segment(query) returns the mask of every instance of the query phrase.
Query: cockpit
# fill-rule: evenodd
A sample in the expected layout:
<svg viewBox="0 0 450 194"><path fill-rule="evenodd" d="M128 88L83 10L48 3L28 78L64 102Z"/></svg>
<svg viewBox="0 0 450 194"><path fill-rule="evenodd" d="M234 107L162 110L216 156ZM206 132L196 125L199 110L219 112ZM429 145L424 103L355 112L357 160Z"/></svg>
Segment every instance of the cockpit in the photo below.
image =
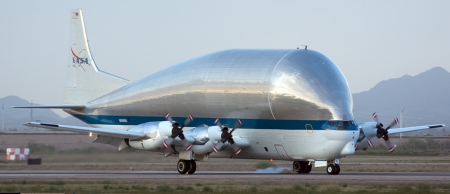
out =
<svg viewBox="0 0 450 194"><path fill-rule="evenodd" d="M334 130L358 130L357 123L352 120L329 120L331 121L327 121L322 127L323 129Z"/></svg>

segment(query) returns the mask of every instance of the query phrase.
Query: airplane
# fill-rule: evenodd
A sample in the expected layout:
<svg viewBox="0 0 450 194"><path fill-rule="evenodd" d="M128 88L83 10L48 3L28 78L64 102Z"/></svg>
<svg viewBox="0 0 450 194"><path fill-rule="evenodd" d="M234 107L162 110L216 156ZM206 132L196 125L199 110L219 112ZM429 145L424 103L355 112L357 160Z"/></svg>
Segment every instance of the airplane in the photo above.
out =
<svg viewBox="0 0 450 194"><path fill-rule="evenodd" d="M366 149L380 138L377 128L381 122L358 123L354 120L352 96L345 77L338 67L325 54L306 48L298 49L234 49L215 52L191 59L166 68L133 82L100 70L92 57L87 39L82 10L71 10L71 27L73 31L73 42L70 47L72 62L69 68L68 86L64 88L64 105L18 106L14 108L37 108L60 109L92 126L85 127L35 122L27 122L27 126L70 131L94 133L98 135L93 142L116 146L119 151L130 148L161 153L167 157L178 156L177 171L181 174L195 174L197 161L207 162L209 158L256 159L286 160L293 162L293 170L301 174L309 174L312 168L326 166L326 172L332 176L340 173L339 159L354 154L356 150ZM440 127L445 125L433 125L394 129L389 129L389 134ZM172 130L176 121L184 121L183 140L179 136L173 138ZM220 134L233 124L232 136L234 145L229 139L224 141ZM382 135L388 135L386 130Z"/></svg>

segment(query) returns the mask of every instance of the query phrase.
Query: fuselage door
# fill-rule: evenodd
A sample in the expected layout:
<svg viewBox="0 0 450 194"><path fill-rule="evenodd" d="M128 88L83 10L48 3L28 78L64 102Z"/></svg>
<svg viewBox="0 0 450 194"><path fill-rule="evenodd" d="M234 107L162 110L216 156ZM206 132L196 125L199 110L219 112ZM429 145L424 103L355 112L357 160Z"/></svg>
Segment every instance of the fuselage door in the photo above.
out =
<svg viewBox="0 0 450 194"><path fill-rule="evenodd" d="M279 144L275 144L274 146L277 152L281 158L282 159L290 159L289 155L288 154L284 148L283 145Z"/></svg>

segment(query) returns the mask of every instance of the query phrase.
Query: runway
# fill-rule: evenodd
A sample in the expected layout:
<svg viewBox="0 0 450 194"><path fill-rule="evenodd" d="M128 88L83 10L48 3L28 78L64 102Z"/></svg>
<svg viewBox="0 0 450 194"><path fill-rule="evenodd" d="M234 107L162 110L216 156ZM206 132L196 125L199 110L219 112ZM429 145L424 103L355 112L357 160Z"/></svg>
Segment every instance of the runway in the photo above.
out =
<svg viewBox="0 0 450 194"><path fill-rule="evenodd" d="M432 172L342 172L338 175L329 175L324 172L312 172L309 174L258 173L254 171L199 171L192 175L182 175L175 171L0 171L0 181L22 180L35 181L51 181L60 180L65 181L100 182L104 181L125 182L149 182L160 183L175 182L179 183L216 182L225 182L258 183L264 182L279 183L301 182L322 183L334 183L339 182L352 183L352 182L365 183L446 183L450 182L450 173Z"/></svg>

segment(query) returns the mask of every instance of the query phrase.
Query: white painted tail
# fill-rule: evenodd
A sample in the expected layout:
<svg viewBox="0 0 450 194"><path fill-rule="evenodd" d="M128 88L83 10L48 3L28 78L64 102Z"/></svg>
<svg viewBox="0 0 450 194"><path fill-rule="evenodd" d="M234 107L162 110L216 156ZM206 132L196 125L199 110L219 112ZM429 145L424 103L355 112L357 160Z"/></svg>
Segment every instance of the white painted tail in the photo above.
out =
<svg viewBox="0 0 450 194"><path fill-rule="evenodd" d="M99 70L94 61L90 52L86 34L82 12L81 10L73 10L71 14L71 20L72 42L70 48L71 62L69 66L69 77L67 86L65 87L64 96L64 104L84 104L94 99L104 95L128 84L130 82L127 80Z"/></svg>

